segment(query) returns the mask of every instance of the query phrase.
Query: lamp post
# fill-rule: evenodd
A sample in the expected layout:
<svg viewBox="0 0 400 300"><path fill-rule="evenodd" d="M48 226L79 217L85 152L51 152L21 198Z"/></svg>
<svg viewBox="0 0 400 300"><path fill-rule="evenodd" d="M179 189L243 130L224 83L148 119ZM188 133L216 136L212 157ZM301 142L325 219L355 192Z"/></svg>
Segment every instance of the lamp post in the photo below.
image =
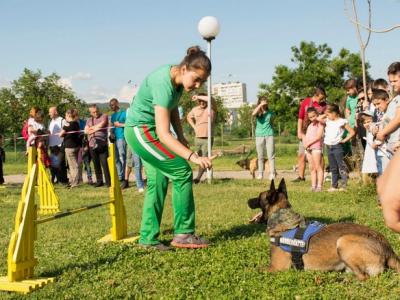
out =
<svg viewBox="0 0 400 300"><path fill-rule="evenodd" d="M207 41L207 55L211 62L211 41L215 39L219 32L220 28L217 18L210 16L206 16L201 19L198 24L198 30L203 39ZM211 87L212 89L211 80L211 73L208 78L207 84L208 96L208 153L208 157L211 158L211 146L212 134L211 113L211 105L212 107L211 98ZM210 184L212 180L212 170L207 168L207 180Z"/></svg>

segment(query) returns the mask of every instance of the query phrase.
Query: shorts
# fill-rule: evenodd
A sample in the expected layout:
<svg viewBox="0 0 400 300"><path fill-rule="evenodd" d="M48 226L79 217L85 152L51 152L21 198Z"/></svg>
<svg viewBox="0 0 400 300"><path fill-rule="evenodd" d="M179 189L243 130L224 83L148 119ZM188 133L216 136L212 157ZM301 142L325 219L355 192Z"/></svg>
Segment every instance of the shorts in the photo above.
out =
<svg viewBox="0 0 400 300"><path fill-rule="evenodd" d="M195 141L195 152L200 156L204 157L208 156L208 138L197 138L196 136ZM211 145L213 145L213 138L211 138Z"/></svg>
<svg viewBox="0 0 400 300"><path fill-rule="evenodd" d="M306 152L313 153L318 153L323 154L323 149L319 149L315 148L316 149L311 149L308 151Z"/></svg>

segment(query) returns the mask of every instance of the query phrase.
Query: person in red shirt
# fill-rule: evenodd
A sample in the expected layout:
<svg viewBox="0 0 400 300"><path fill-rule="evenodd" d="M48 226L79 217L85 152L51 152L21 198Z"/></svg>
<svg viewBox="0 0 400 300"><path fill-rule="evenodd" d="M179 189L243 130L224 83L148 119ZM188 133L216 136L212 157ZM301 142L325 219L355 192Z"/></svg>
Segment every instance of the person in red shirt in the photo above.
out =
<svg viewBox="0 0 400 300"><path fill-rule="evenodd" d="M305 179L304 175L305 171L305 151L302 139L305 135L305 130L307 127L307 116L306 112L309 107L314 107L320 115L325 112L326 107L326 103L325 101L326 97L326 93L323 87L316 87L314 93L313 97L306 98L301 102L298 117L297 135L300 141L299 143L298 156L298 177L292 181L297 182L304 181Z"/></svg>

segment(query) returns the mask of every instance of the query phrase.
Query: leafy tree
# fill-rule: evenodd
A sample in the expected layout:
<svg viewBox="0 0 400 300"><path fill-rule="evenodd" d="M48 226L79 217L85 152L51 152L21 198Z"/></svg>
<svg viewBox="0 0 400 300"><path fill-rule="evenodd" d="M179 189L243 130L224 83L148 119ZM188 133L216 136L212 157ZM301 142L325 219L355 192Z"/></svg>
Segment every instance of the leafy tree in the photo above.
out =
<svg viewBox="0 0 400 300"><path fill-rule="evenodd" d="M47 112L50 106L57 106L60 114L64 115L65 111L70 108L77 108L83 116L86 111L86 105L83 101L76 97L74 93L71 89L60 84L60 76L54 73L43 78L41 71L32 71L28 69L24 69L23 73L18 79L13 81L10 88L4 88L0 89L0 132L9 135L13 133L18 133L22 130L23 123L28 117L29 111L31 107L36 106Z"/></svg>
<svg viewBox="0 0 400 300"><path fill-rule="evenodd" d="M236 136L240 138L249 137L253 135L253 124L254 120L252 117L252 112L255 106L247 104L246 105L242 105L237 111L237 121L232 130L232 135Z"/></svg>
<svg viewBox="0 0 400 300"><path fill-rule="evenodd" d="M298 107L301 100L312 95L313 91L316 86L322 86L326 89L328 97L328 102L339 102L345 94L343 87L344 81L349 78L361 78L362 74L362 67L360 57L357 53L352 53L346 49L341 49L336 57L333 55L332 50L327 44L317 45L313 42L308 42L302 41L299 47L294 46L291 48L293 56L291 60L294 65L292 68L284 65L277 65L271 83L261 83L259 86L259 95L266 95L269 100L269 108L275 112L275 123L281 123L283 131L295 133L295 129L297 125L297 117Z"/></svg>

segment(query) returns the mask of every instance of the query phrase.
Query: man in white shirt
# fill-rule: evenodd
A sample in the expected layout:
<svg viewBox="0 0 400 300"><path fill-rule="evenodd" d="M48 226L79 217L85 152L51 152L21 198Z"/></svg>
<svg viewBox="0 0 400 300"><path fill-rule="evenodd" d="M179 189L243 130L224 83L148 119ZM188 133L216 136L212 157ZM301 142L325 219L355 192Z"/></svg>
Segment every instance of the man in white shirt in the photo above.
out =
<svg viewBox="0 0 400 300"><path fill-rule="evenodd" d="M48 129L50 133L49 140L49 148L51 153L60 151L60 165L59 169L57 173L57 182L64 184L68 184L68 180L67 173L65 158L65 152L62 146L63 138L58 135L62 129L65 124L65 120L58 115L57 107L51 106L49 109L49 116L51 120Z"/></svg>

